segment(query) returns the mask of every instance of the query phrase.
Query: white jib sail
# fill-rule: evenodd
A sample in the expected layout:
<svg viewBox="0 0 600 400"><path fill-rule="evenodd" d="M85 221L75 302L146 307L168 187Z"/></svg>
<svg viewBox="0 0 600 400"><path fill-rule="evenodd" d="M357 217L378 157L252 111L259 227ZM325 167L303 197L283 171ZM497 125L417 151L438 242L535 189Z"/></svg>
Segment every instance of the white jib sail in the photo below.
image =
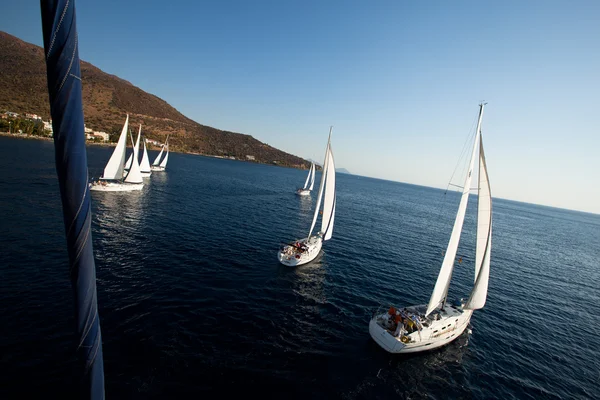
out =
<svg viewBox="0 0 600 400"><path fill-rule="evenodd" d="M154 166L158 166L160 162L160 159L163 153L165 146L166 145L163 145L160 152L154 161L152 165Z"/></svg>
<svg viewBox="0 0 600 400"><path fill-rule="evenodd" d="M122 179L123 173L123 163L125 158L126 144L126 140L128 128L129 117L128 114L120 136L116 146L104 170L103 175L101 179L112 180L118 180Z"/></svg>
<svg viewBox="0 0 600 400"><path fill-rule="evenodd" d="M444 301L448 291L461 234L467 206L476 152L479 141L481 123L483 112L483 105L481 105L478 123L467 176L465 178L462 195L454 224L450 238L444 257L440 271L425 314L427 316L434 310Z"/></svg>
<svg viewBox="0 0 600 400"><path fill-rule="evenodd" d="M140 167L138 161L138 150L134 145L132 164L128 174L124 181L127 183L143 183L143 179L140 171ZM133 138L131 138L132 144L133 146Z"/></svg>
<svg viewBox="0 0 600 400"><path fill-rule="evenodd" d="M492 232L492 203L490 186L482 140L480 137L479 174L477 237L476 245L475 282L474 287L468 300L464 308L473 310L482 308L485 304L487 294L490 269L491 244Z"/></svg>
<svg viewBox="0 0 600 400"><path fill-rule="evenodd" d="M323 210L321 225L321 231L323 234L325 240L329 240L332 236L334 220L336 196L335 183L335 166L333 154L331 149L331 145L329 145L328 152L328 162L324 195Z"/></svg>
<svg viewBox="0 0 600 400"><path fill-rule="evenodd" d="M131 166L133 158L133 153L139 154L139 145L141 134L141 123L139 129L139 130L136 142L134 147L135 149L135 151L131 153L125 164L125 169L128 170L132 167Z"/></svg>
<svg viewBox="0 0 600 400"><path fill-rule="evenodd" d="M316 168L314 163L312 163L311 166L311 178L309 190L312 191L314 187L315 178L316 172Z"/></svg>
<svg viewBox="0 0 600 400"><path fill-rule="evenodd" d="M166 147L166 153L164 158L160 164L160 165L162 168L166 168L167 163L169 155L169 146L167 142Z"/></svg>
<svg viewBox="0 0 600 400"><path fill-rule="evenodd" d="M326 175L328 163L329 150L329 146L332 128L330 128L329 136L327 145L321 178L317 200L315 205L315 209L312 223L309 232L308 237L309 239L311 235L317 220L321 204L321 200L322 198Z"/></svg>
<svg viewBox="0 0 600 400"><path fill-rule="evenodd" d="M309 181L311 177L312 170L312 166L313 164L311 162L311 167L309 167L309 169L307 177L303 186L303 189L307 189L309 182Z"/></svg>
<svg viewBox="0 0 600 400"><path fill-rule="evenodd" d="M140 164L140 168L141 172L145 172L146 173L151 171L149 160L149 158L146 146L146 141L144 138L143 143L143 154L142 159Z"/></svg>

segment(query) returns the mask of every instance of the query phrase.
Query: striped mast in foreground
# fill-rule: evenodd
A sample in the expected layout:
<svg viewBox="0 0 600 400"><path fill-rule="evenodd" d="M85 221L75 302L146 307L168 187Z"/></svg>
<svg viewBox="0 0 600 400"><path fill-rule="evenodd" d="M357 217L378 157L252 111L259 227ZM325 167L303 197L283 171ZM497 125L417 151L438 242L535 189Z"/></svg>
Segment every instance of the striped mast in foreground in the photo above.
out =
<svg viewBox="0 0 600 400"><path fill-rule="evenodd" d="M85 143L82 97L82 92L74 0L40 0L45 55L47 68L47 79L55 149L55 160L61 198L69 259L69 269L75 304L75 313L78 338L77 355L81 365L79 398L92 399L104 399L104 378L101 334L97 303L96 280L91 231L91 203L88 182L87 157Z"/></svg>

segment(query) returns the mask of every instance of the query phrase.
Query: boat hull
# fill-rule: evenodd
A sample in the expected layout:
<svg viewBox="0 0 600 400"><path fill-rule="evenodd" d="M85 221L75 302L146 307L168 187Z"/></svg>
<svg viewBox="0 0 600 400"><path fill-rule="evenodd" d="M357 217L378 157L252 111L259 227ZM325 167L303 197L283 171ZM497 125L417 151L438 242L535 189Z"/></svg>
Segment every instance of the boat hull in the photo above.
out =
<svg viewBox="0 0 600 400"><path fill-rule="evenodd" d="M394 333L382 326L381 320L385 314L376 315L370 320L369 327L369 332L374 341L387 352L396 354L405 353L412 353L432 350L447 345L459 337L467 328L472 314L472 310L465 310L447 305L444 311L439 313L441 317L437 320L426 320L428 325L423 327L420 331L416 331L408 335L395 336ZM414 308L422 307L421 305Z"/></svg>
<svg viewBox="0 0 600 400"><path fill-rule="evenodd" d="M165 171L165 167L157 166L151 166L151 171L156 172L163 172Z"/></svg>
<svg viewBox="0 0 600 400"><path fill-rule="evenodd" d="M99 182L94 182L89 185L91 191L115 192L132 191L138 191L142 189L144 185L143 183L136 184L115 182L107 182L97 181Z"/></svg>
<svg viewBox="0 0 600 400"><path fill-rule="evenodd" d="M150 177L152 173L152 171L149 171L145 172L140 172L142 177Z"/></svg>
<svg viewBox="0 0 600 400"><path fill-rule="evenodd" d="M278 253L278 259L281 264L292 267L298 266L309 263L317 257L321 250L323 241L321 236L312 236L308 239L303 239L296 242L304 245L307 247L303 252L295 251L294 247L290 245L284 246Z"/></svg>
<svg viewBox="0 0 600 400"><path fill-rule="evenodd" d="M297 195L302 196L306 196L310 195L311 191L307 189L298 189L296 192Z"/></svg>

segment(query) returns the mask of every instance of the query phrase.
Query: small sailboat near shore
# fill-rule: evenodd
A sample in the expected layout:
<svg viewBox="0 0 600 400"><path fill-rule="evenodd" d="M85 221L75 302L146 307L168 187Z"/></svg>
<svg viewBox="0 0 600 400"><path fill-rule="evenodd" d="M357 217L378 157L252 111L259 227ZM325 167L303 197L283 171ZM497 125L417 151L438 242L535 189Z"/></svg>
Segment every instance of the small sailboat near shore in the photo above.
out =
<svg viewBox="0 0 600 400"><path fill-rule="evenodd" d="M310 195L310 193L313 189L315 180L315 176L316 170L315 165L312 161L309 170L309 172L303 187L297 189L296 194L300 195L301 196L305 196Z"/></svg>
<svg viewBox="0 0 600 400"><path fill-rule="evenodd" d="M162 147L160 152L156 158L151 166L151 171L161 172L165 172L169 154L168 139L168 135L165 143ZM166 153L164 157L161 162L161 158L165 149L166 147Z"/></svg>
<svg viewBox="0 0 600 400"><path fill-rule="evenodd" d="M142 159L140 163L140 170L142 177L148 177L152 175L151 167L149 162L149 158L146 145L146 139L144 136L143 141L143 152Z"/></svg>
<svg viewBox="0 0 600 400"><path fill-rule="evenodd" d="M324 241L331 239L334 225L336 195L335 186L335 164L330 142L331 136L331 127L327 144L320 185L312 223L307 237L281 246L278 253L278 258L281 263L287 266L298 266L308 263L317 257L322 247ZM323 204L322 208L321 229L316 235L312 234L316 224L321 208L321 201Z"/></svg>
<svg viewBox="0 0 600 400"><path fill-rule="evenodd" d="M134 148L127 161L125 164L124 170L129 171L131 167L134 153L140 155L140 140L143 140L143 152L142 159L139 163L141 176L144 177L151 177L151 172L148 155L146 147L146 139L141 136L142 125L140 124L137 137Z"/></svg>
<svg viewBox="0 0 600 400"><path fill-rule="evenodd" d="M479 117L469 167L462 190L462 195L452 231L439 274L428 304L413 306L397 309L392 306L384 313L376 312L369 323L369 333L377 344L390 353L408 353L430 350L446 345L460 336L468 326L474 310L481 309L486 301L490 268L490 263L492 228L492 200L484 151L481 134L481 123L485 103L481 103ZM477 153L479 153L479 173L474 285L468 301L463 299L451 304L447 304L447 297L471 188L472 174Z"/></svg>
<svg viewBox="0 0 600 400"><path fill-rule="evenodd" d="M128 191L141 190L143 187L143 180L137 159L137 152L133 143L133 137L131 140L134 151L132 155L132 161L131 168L123 180L124 170L124 165L128 127L129 123L129 117L128 114L117 144L104 170L103 175L99 180L90 183L90 190L99 191Z"/></svg>

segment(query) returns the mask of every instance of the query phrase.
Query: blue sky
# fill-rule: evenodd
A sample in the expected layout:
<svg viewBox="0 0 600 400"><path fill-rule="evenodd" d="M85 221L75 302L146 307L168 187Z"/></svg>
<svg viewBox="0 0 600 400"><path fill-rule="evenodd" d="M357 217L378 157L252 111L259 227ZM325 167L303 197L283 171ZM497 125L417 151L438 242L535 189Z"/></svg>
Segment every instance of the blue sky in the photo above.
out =
<svg viewBox="0 0 600 400"><path fill-rule="evenodd" d="M80 1L76 2L81 58L160 97L197 122L218 128L249 134L273 146L307 158L322 160L329 124L334 126L332 141L337 165L357 174L437 187L445 187L477 114L479 100L487 100L483 131L493 196L598 213L600 213L600 131L598 99L600 94L600 1L425 1L213 1ZM35 44L42 45L39 1L1 1L0 29Z"/></svg>

